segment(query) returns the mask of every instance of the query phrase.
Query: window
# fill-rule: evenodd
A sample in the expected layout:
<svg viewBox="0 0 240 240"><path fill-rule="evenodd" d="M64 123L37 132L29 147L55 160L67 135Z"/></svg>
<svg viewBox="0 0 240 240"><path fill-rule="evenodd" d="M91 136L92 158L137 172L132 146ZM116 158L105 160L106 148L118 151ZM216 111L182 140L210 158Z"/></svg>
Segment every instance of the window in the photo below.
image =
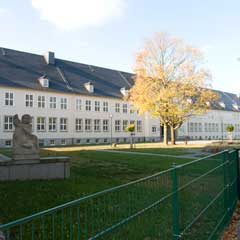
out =
<svg viewBox="0 0 240 240"><path fill-rule="evenodd" d="M13 129L13 116L4 116L4 130L7 131L12 131Z"/></svg>
<svg viewBox="0 0 240 240"><path fill-rule="evenodd" d="M100 120L99 119L95 119L94 122L94 131L96 132L100 132Z"/></svg>
<svg viewBox="0 0 240 240"><path fill-rule="evenodd" d="M37 131L45 131L45 118L43 117L37 117Z"/></svg>
<svg viewBox="0 0 240 240"><path fill-rule="evenodd" d="M99 101L95 101L95 111L100 111L100 102Z"/></svg>
<svg viewBox="0 0 240 240"><path fill-rule="evenodd" d="M61 109L65 109L66 111L67 107L67 98L61 98L60 103L60 107Z"/></svg>
<svg viewBox="0 0 240 240"><path fill-rule="evenodd" d="M75 121L75 127L76 131L83 131L83 123L82 119L77 118Z"/></svg>
<svg viewBox="0 0 240 240"><path fill-rule="evenodd" d="M92 129L91 123L92 125L91 119L85 119L85 131L86 131L90 132Z"/></svg>
<svg viewBox="0 0 240 240"><path fill-rule="evenodd" d="M109 120L105 119L103 121L103 131L105 132L109 131Z"/></svg>
<svg viewBox="0 0 240 240"><path fill-rule="evenodd" d="M208 124L206 123L205 122L204 127L205 132L208 132Z"/></svg>
<svg viewBox="0 0 240 240"><path fill-rule="evenodd" d="M76 99L76 110L78 111L82 110L81 109L82 102L81 99Z"/></svg>
<svg viewBox="0 0 240 240"><path fill-rule="evenodd" d="M55 140L53 139L50 140L50 145L53 146L55 145Z"/></svg>
<svg viewBox="0 0 240 240"><path fill-rule="evenodd" d="M202 123L198 123L198 132L202 132Z"/></svg>
<svg viewBox="0 0 240 240"><path fill-rule="evenodd" d="M108 112L108 102L103 102L103 110L104 112Z"/></svg>
<svg viewBox="0 0 240 240"><path fill-rule="evenodd" d="M119 103L115 103L115 112L118 112L119 114L120 110L120 104Z"/></svg>
<svg viewBox="0 0 240 240"><path fill-rule="evenodd" d="M190 127L189 128L189 132L193 132L193 129L194 123L191 122L189 125Z"/></svg>
<svg viewBox="0 0 240 240"><path fill-rule="evenodd" d="M120 132L121 130L121 121L119 120L115 120L115 130L116 132Z"/></svg>
<svg viewBox="0 0 240 240"><path fill-rule="evenodd" d="M137 122L137 132L142 132L142 122L143 121L139 120Z"/></svg>
<svg viewBox="0 0 240 240"><path fill-rule="evenodd" d="M127 113L128 111L128 105L127 104L123 104L123 113Z"/></svg>
<svg viewBox="0 0 240 240"><path fill-rule="evenodd" d="M25 97L25 106L28 107L33 107L33 95L31 94L26 94Z"/></svg>
<svg viewBox="0 0 240 240"><path fill-rule="evenodd" d="M11 147L12 145L12 141L10 140L6 140L5 143L5 147Z"/></svg>
<svg viewBox="0 0 240 240"><path fill-rule="evenodd" d="M208 128L209 132L213 132L212 131L211 125L212 126L210 122L208 125Z"/></svg>
<svg viewBox="0 0 240 240"><path fill-rule="evenodd" d="M35 131L34 126L34 117L31 117L31 118L32 132L34 132Z"/></svg>
<svg viewBox="0 0 240 240"><path fill-rule="evenodd" d="M56 97L50 97L50 108L52 109L56 109Z"/></svg>
<svg viewBox="0 0 240 240"><path fill-rule="evenodd" d="M213 122L211 125L212 132L215 132L215 124Z"/></svg>
<svg viewBox="0 0 240 240"><path fill-rule="evenodd" d="M67 131L67 118L60 118L60 131Z"/></svg>
<svg viewBox="0 0 240 240"><path fill-rule="evenodd" d="M126 131L126 129L128 125L128 120L123 120L123 124L122 127L123 131Z"/></svg>
<svg viewBox="0 0 240 240"><path fill-rule="evenodd" d="M61 145L66 145L66 140L65 139L61 139Z"/></svg>
<svg viewBox="0 0 240 240"><path fill-rule="evenodd" d="M157 127L156 126L152 126L152 132L155 133L157 132Z"/></svg>
<svg viewBox="0 0 240 240"><path fill-rule="evenodd" d="M130 114L133 114L135 112L133 108L133 105L130 105Z"/></svg>
<svg viewBox="0 0 240 240"><path fill-rule="evenodd" d="M193 131L196 132L198 132L198 123L194 123L194 127Z"/></svg>
<svg viewBox="0 0 240 240"><path fill-rule="evenodd" d="M38 108L45 108L45 96L38 96Z"/></svg>
<svg viewBox="0 0 240 240"><path fill-rule="evenodd" d="M81 139L77 139L76 142L78 144L82 143L81 142Z"/></svg>
<svg viewBox="0 0 240 240"><path fill-rule="evenodd" d="M91 101L90 100L86 100L85 104L86 102L86 106L84 107L86 107L86 111L91 111Z"/></svg>
<svg viewBox="0 0 240 240"><path fill-rule="evenodd" d="M53 117L51 117L49 118L48 127L50 132L58 131L57 130L57 118Z"/></svg>
<svg viewBox="0 0 240 240"><path fill-rule="evenodd" d="M39 139L39 146L42 147L45 145L44 140L43 139Z"/></svg>
<svg viewBox="0 0 240 240"><path fill-rule="evenodd" d="M6 92L5 95L5 105L8 106L13 106L14 104L14 94L11 92Z"/></svg>
<svg viewBox="0 0 240 240"><path fill-rule="evenodd" d="M135 121L134 120L130 120L130 125L135 125Z"/></svg>

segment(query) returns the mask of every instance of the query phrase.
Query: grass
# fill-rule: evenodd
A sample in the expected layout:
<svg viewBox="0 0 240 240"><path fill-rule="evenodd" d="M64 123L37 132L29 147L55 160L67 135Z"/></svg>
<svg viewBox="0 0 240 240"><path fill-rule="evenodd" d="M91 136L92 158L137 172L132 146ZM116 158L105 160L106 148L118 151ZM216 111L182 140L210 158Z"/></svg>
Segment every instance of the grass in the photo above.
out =
<svg viewBox="0 0 240 240"><path fill-rule="evenodd" d="M92 193L140 178L170 168L173 163L181 164L191 160L189 159L180 159L172 157L144 156L99 152L92 150L88 150L74 151L74 149L65 151L66 148L58 148L58 152L55 149L41 150L41 156L69 156L72 158L71 167L71 177L66 180L43 180L4 182L0 184L0 190L1 194L0 203L0 222L4 223L38 212ZM0 153L11 156L11 150L7 149L1 149ZM178 150L171 150L173 152Z"/></svg>
<svg viewBox="0 0 240 240"><path fill-rule="evenodd" d="M68 180L32 181L20 181L0 183L1 196L0 201L0 222L4 223L87 195L105 189L165 170L171 167L173 163L180 164L191 161L191 159L175 158L174 155L181 155L186 153L186 148L172 148L160 149L150 146L146 149L138 148L132 151L151 152L172 155L171 157L135 155L110 152L102 152L94 151L92 147L72 147L41 149L41 156L68 156L72 157L71 166L71 176ZM11 229L11 239L31 239L33 232L33 225L36 232L36 239L43 239L42 227L44 223L46 234L44 239L61 239L61 231L65 232L63 239L70 239L72 234L74 240L78 234L78 222L81 222L81 239L89 239L101 230L112 225L152 204L172 192L172 172L167 171L162 174L149 179L107 194L98 196L87 200L82 203L35 220L24 225L24 236L19 238L20 228ZM180 230L183 230L216 195L223 187L223 167L210 171L222 163L222 159L218 156L204 161L199 161L178 169L179 187L188 186L178 192L180 223ZM149 210L145 212L126 224L99 239L172 239L172 197L170 196ZM225 214L223 193L212 207L183 235L188 239L207 239L219 220ZM11 149L2 149L0 153L11 156ZM209 171L212 172L195 181L199 177ZM60 228L64 217L64 229Z"/></svg>
<svg viewBox="0 0 240 240"><path fill-rule="evenodd" d="M189 149L183 148L134 148L132 149L118 149L116 150L125 151L137 152L146 153L162 154L171 155L185 155L193 153L187 150Z"/></svg>

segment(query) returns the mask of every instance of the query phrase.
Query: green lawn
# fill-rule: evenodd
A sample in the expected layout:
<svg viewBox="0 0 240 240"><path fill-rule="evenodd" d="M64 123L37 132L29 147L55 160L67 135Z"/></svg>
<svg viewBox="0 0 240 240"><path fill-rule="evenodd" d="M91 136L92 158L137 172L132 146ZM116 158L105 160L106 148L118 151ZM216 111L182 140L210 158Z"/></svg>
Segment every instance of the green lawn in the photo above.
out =
<svg viewBox="0 0 240 240"><path fill-rule="evenodd" d="M72 158L71 169L71 175L70 179L64 180L47 180L22 181L6 182L0 183L0 190L1 194L0 203L0 222L5 223L31 214L75 199L89 194L143 177L170 168L173 163L181 164L191 160L165 157L132 155L91 151L84 150L80 151L64 152L60 151L56 152L47 150L41 150L41 156L55 155L62 156L69 156ZM0 152L11 157L11 151L7 149L1 149ZM180 149L170 150L179 154Z"/></svg>
<svg viewBox="0 0 240 240"><path fill-rule="evenodd" d="M129 149L124 148L126 149L117 149L115 150L124 151L138 152L145 153L163 154L170 155L185 155L193 153L191 152L186 148L137 148Z"/></svg>
<svg viewBox="0 0 240 240"><path fill-rule="evenodd" d="M22 230L18 227L11 229L12 239L30 239L34 231L36 239L77 239L80 227L81 239L90 239L96 234L151 205L152 207L135 217L134 221L130 221L113 231L107 233L98 239L124 239L128 240L155 239L172 239L173 201L172 193L174 176L173 171L167 171L154 177L105 194L96 196L67 208L60 210L53 214L49 214L26 223L24 227L24 237L19 237ZM71 156L71 178L66 180L36 181L26 181L4 182L0 183L0 222L3 223L23 217L90 194L162 171L170 168L173 163L182 164L193 160L181 158L125 154L117 152L101 152L93 150L76 150L73 146L72 150L66 148L45 150L41 150L41 156ZM198 161L177 170L179 192L178 192L179 218L180 230L185 229L224 187L223 167L221 167L222 157L216 156L203 161ZM225 212L224 203L224 191L206 212L204 212L194 225L184 232L184 237L190 240L207 239ZM155 152L166 154L168 149L174 155L179 155L185 153L185 148L158 149L154 148ZM11 157L11 151L6 149L0 152ZM224 228L220 227L216 232L216 239ZM143 152L152 152L154 149L144 149ZM161 203L155 204L161 199Z"/></svg>

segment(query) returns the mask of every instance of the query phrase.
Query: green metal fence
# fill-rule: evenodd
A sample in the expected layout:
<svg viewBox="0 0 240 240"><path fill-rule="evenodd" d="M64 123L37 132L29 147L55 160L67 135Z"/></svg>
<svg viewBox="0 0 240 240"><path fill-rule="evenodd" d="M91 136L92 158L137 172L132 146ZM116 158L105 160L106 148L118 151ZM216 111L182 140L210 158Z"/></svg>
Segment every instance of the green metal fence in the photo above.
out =
<svg viewBox="0 0 240 240"><path fill-rule="evenodd" d="M35 239L46 240L96 239L127 240L189 239L193 240L218 239L224 228L230 219L238 198L239 182L238 150L232 150L219 153L181 165L175 165L170 169L142 179L97 193L18 220L6 224L0 225L0 232L4 235L6 240L33 240Z"/></svg>

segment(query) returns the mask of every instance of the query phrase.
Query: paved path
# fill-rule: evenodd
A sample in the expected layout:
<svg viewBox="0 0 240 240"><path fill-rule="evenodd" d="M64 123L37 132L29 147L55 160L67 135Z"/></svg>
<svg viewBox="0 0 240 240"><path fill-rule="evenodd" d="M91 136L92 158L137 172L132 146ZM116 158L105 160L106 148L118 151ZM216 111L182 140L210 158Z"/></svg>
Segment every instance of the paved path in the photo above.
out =
<svg viewBox="0 0 240 240"><path fill-rule="evenodd" d="M146 153L130 151L122 151L114 150L102 149L98 149L94 151L105 152L115 153L128 154L138 155L155 156L172 157L172 158L193 159L197 159L200 157L196 157L196 156L192 154L184 155L178 156L180 155L172 155L164 154L150 153Z"/></svg>
<svg viewBox="0 0 240 240"><path fill-rule="evenodd" d="M6 161L11 159L5 155L1 154L0 155L0 161Z"/></svg>

